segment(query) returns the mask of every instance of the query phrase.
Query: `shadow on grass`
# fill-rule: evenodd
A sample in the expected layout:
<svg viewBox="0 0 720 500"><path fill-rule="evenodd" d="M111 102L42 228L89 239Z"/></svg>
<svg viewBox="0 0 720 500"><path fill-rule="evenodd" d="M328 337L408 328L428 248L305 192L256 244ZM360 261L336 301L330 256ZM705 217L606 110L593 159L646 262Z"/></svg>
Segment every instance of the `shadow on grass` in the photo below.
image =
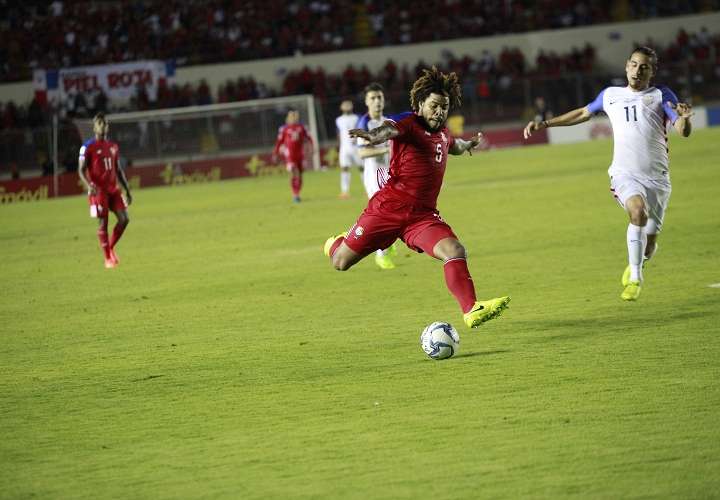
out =
<svg viewBox="0 0 720 500"><path fill-rule="evenodd" d="M657 324L666 326L674 323L697 319L708 319L714 316L720 316L719 312L715 310L697 310L680 312L674 310L662 315L650 315L626 314L597 318L584 318L580 317L560 320L556 319L521 322L515 326L515 332L521 334L525 333L530 335L540 333L545 335L539 336L529 336L528 340L532 342L549 342L561 339L575 339L614 332L620 333L637 332L647 325Z"/></svg>
<svg viewBox="0 0 720 500"><path fill-rule="evenodd" d="M508 353L513 351L507 350L493 350L495 351L472 352L461 354L453 357L456 358L461 358L481 356L487 356Z"/></svg>

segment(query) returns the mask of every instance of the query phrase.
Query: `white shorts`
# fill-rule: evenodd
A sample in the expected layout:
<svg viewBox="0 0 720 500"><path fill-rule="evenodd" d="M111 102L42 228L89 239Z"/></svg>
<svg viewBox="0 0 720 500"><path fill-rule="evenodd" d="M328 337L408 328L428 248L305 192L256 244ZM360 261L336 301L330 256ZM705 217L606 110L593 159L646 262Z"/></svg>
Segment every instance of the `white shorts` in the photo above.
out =
<svg viewBox="0 0 720 500"><path fill-rule="evenodd" d="M669 179L649 180L643 179L639 179L629 176L620 175L610 176L610 190L614 197L624 209L629 198L635 195L639 195L643 197L648 211L648 217L654 221L659 233L662 227L664 215L667 208L671 193L671 185Z"/></svg>
<svg viewBox="0 0 720 500"><path fill-rule="evenodd" d="M365 166L363 172L363 180L368 197L369 199L386 184L389 179L389 168L381 168L370 166Z"/></svg>
<svg viewBox="0 0 720 500"><path fill-rule="evenodd" d="M341 149L339 152L339 163L340 167L345 168L362 165L356 149Z"/></svg>

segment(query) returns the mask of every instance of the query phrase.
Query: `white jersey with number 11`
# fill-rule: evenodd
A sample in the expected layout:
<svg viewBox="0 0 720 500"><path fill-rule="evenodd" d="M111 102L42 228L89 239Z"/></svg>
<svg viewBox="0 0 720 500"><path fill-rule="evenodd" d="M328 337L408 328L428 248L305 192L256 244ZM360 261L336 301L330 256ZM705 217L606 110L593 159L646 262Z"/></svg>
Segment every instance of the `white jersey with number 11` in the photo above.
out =
<svg viewBox="0 0 720 500"><path fill-rule="evenodd" d="M603 111L608 115L612 125L614 140L613 159L609 169L609 175L628 175L641 179L669 179L669 165L667 135L668 127L679 117L669 102L677 105L678 99L668 87L649 87L642 91L634 91L627 87L607 87L586 107L593 114Z"/></svg>

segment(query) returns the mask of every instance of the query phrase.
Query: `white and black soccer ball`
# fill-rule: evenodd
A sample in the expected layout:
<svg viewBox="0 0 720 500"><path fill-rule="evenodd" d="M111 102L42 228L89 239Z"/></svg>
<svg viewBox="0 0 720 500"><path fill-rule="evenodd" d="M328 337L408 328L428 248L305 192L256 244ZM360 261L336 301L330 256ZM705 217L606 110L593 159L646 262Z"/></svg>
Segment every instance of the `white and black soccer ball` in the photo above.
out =
<svg viewBox="0 0 720 500"><path fill-rule="evenodd" d="M424 329L420 337L420 343L423 350L429 357L436 360L440 360L449 358L456 354L459 348L460 338L459 334L453 326L445 322L433 322Z"/></svg>

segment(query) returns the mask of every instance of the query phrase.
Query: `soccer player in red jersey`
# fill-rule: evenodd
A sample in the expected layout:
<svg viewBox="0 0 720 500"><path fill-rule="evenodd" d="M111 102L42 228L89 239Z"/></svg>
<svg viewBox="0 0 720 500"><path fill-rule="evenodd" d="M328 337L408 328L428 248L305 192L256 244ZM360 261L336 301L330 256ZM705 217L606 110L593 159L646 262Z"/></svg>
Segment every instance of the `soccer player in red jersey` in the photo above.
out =
<svg viewBox="0 0 720 500"><path fill-rule="evenodd" d="M371 144L379 144L391 139L390 178L386 185L371 198L365 210L348 232L328 239L323 250L337 270L346 270L377 249L387 248L399 237L408 247L418 252L424 252L443 262L446 285L462 309L464 322L472 328L498 316L507 308L510 297L501 297L485 301L477 301L473 282L467 266L465 250L450 227L440 216L436 204L442 183L448 154L461 155L466 151L470 153L484 141L481 134L469 141L452 137L445 125L449 111L461 107L461 90L456 73L445 74L434 68L426 70L414 83L409 96L414 112L404 113L386 121L381 126L369 131L355 129L350 131L350 136L364 139Z"/></svg>
<svg viewBox="0 0 720 500"><path fill-rule="evenodd" d="M310 144L310 149L314 145L311 137L304 126L299 121L299 112L295 109L290 109L287 114L286 120L286 124L280 127L273 153L273 162L277 161L277 157L281 150L285 159L287 171L290 175L290 183L294 202L299 204L302 184L303 165L305 157L305 146L306 142Z"/></svg>
<svg viewBox="0 0 720 500"><path fill-rule="evenodd" d="M130 189L124 171L118 167L119 148L117 144L108 140L109 125L104 115L100 113L93 118L93 128L95 137L85 142L80 149L79 156L79 177L88 190L91 217L97 217L99 222L98 236L104 255L106 268L114 268L119 262L118 257L115 253L114 248L129 223L127 207L132 201ZM110 239L108 241L108 219L110 210L115 214L117 221ZM118 180L126 192L127 205L117 186Z"/></svg>

